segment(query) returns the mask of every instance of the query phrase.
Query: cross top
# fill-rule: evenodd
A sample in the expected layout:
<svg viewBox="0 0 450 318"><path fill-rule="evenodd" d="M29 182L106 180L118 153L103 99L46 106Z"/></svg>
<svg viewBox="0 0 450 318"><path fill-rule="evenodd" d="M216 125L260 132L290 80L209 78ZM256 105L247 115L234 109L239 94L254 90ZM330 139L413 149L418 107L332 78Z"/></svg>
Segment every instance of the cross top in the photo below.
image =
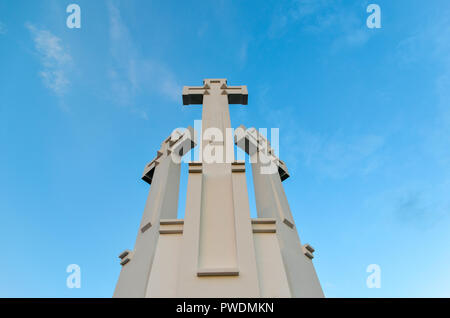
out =
<svg viewBox="0 0 450 318"><path fill-rule="evenodd" d="M238 104L247 105L248 101L248 93L246 85L240 86L227 86L227 79L203 79L203 86L183 86L183 105L203 104L204 96L207 95L218 95L227 96L228 104Z"/></svg>
<svg viewBox="0 0 450 318"><path fill-rule="evenodd" d="M212 86L221 86L227 87L227 79L204 79L203 81L204 87L205 85Z"/></svg>

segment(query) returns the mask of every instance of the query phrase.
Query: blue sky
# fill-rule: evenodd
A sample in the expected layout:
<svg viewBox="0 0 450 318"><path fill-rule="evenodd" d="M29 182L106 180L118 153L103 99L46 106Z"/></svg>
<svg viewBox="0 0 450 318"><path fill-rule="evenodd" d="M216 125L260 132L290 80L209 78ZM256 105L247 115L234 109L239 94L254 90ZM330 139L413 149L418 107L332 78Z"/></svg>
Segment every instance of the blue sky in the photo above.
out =
<svg viewBox="0 0 450 318"><path fill-rule="evenodd" d="M203 78L227 78L230 85L249 85L249 106L231 106L232 126L280 128L280 154L292 176L283 183L303 243L309 243L316 248L315 267L327 297L450 297L450 4L447 0L301 1L75 1L82 9L82 29L68 29L66 23L68 1L23 1L0 0L0 240L3 258L0 273L0 297L111 297L121 268L117 256L122 250L133 247L149 187L140 178L144 165L152 159L160 144L174 128L188 126L201 117L201 107L181 107L181 86L201 84ZM381 6L382 29L368 29L366 7L371 2ZM66 288L66 266L74 263L81 267L81 289ZM366 288L367 265L378 264L381 268L381 289Z"/></svg>

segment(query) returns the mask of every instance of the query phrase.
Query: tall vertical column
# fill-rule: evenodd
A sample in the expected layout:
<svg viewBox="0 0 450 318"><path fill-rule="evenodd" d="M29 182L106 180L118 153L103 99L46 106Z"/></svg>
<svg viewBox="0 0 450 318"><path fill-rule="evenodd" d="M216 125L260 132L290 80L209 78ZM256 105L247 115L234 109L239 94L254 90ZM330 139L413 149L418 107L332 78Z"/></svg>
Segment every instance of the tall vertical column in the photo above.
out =
<svg viewBox="0 0 450 318"><path fill-rule="evenodd" d="M134 250L132 251L127 250L120 255L122 268L116 288L114 293L114 297L145 297L148 281L159 236L159 231L160 219L175 219L177 215L181 156L188 151L195 145L193 137L193 129L190 127L184 132L175 131L162 143L155 159L150 162L145 168L142 179L151 185L150 191L148 197L139 229Z"/></svg>
<svg viewBox="0 0 450 318"><path fill-rule="evenodd" d="M231 127L229 112L228 97L222 94L221 85L225 83L221 80L204 81L208 88L203 98L202 121L202 142L203 150L202 157L203 161L201 218L199 256L199 275L216 272L226 272L230 275L238 273L238 263L236 249L235 213L233 203L233 188L231 174L231 162L226 162L226 151L232 151L228 155L234 158L233 149L226 149L224 139L226 129Z"/></svg>
<svg viewBox="0 0 450 318"><path fill-rule="evenodd" d="M231 127L229 112L229 104L247 104L247 92L245 87L228 87L225 79L206 79L202 87L183 87L183 101L184 105L203 104L202 117L202 137L201 162L191 164L189 170L188 190L183 235L183 253L180 263L180 277L179 296L206 297L213 295L217 297L257 297L258 289L250 220L247 191L245 185L245 193L242 183L246 181L241 175L245 170L240 163L234 163L233 143L230 139L231 147L227 147L224 136ZM240 233L247 226L246 233Z"/></svg>
<svg viewBox="0 0 450 318"><path fill-rule="evenodd" d="M301 244L288 202L281 182L289 176L287 169L283 162L276 157L271 149L268 141L253 128L247 130L242 126L236 130L236 136L235 140L237 145L249 154L251 158L255 196L258 218L272 218L276 220L276 232L287 277L292 297L324 297L318 278L311 260L312 253L305 253L305 249Z"/></svg>

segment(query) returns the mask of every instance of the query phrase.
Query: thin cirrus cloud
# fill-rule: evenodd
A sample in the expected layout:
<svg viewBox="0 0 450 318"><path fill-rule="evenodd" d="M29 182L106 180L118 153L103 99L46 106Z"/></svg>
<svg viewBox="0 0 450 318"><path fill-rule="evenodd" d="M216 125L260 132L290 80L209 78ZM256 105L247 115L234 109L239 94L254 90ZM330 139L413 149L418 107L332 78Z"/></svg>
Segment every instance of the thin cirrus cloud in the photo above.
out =
<svg viewBox="0 0 450 318"><path fill-rule="evenodd" d="M371 194L365 200L364 204L367 211L377 211L374 213L380 213L383 218L388 221L400 224L406 227L412 227L418 229L430 229L436 226L450 216L450 201L447 197L449 186L449 182L437 183L432 183L422 180L417 180L404 183L399 185L389 186L381 192Z"/></svg>
<svg viewBox="0 0 450 318"><path fill-rule="evenodd" d="M423 142L424 148L427 152L433 154L436 162L441 164L441 168L444 175L450 176L450 171L449 167L450 161L450 111L448 106L450 103L450 95L448 87L450 87L450 45L448 39L450 36L450 9L443 13L435 16L431 23L423 25L419 28L413 29L410 35L399 41L395 54L396 62L403 67L410 68L422 67L425 65L433 65L436 70L434 81L434 85L435 103L430 103L430 107L436 110L436 115L432 126L428 127L425 134Z"/></svg>
<svg viewBox="0 0 450 318"><path fill-rule="evenodd" d="M73 59L67 48L64 47L61 39L50 32L46 30L37 28L37 27L30 23L26 23L26 27L30 32L33 38L35 49L40 59L42 70L38 73L42 79L45 86L58 96L64 95L67 91L70 85L68 74L73 65Z"/></svg>
<svg viewBox="0 0 450 318"><path fill-rule="evenodd" d="M289 164L293 172L299 165L318 172L323 178L340 179L352 176L365 176L371 174L384 165L385 155L384 150L388 136L381 135L370 132L350 135L338 131L323 133L306 129L298 126L294 109L286 106L283 110L270 108L266 101L268 91L267 87L263 87L257 98L260 111L267 116L275 127L285 127L280 133L280 157Z"/></svg>
<svg viewBox="0 0 450 318"><path fill-rule="evenodd" d="M137 47L126 25L123 20L119 10L115 5L109 2L108 7L110 30L110 53L114 63L110 66L108 76L110 80L112 88L116 95L115 99L119 104L132 107L140 93L147 91L156 93L173 101L179 101L179 93L181 88L172 72L162 63L151 58L142 56ZM145 112L139 111L146 118Z"/></svg>
<svg viewBox="0 0 450 318"><path fill-rule="evenodd" d="M269 38L276 38L283 35L293 26L299 26L303 32L315 34L324 32L324 31L336 33L333 42L333 48L337 49L346 46L358 46L363 45L369 40L370 36L366 26L357 15L358 10L362 10L359 7L352 10L344 9L332 1L324 0L298 0L293 2L288 6L280 6L278 10L273 16L268 31Z"/></svg>
<svg viewBox="0 0 450 318"><path fill-rule="evenodd" d="M309 132L301 131L296 138L299 140L297 147L293 149L295 154L300 156L307 167L313 168L325 176L333 178L344 178L350 175L366 176L378 168L383 163L383 158L381 151L385 143L385 137L372 134L363 134L349 137L341 134L336 134L328 136L323 136Z"/></svg>
<svg viewBox="0 0 450 318"><path fill-rule="evenodd" d="M5 25L6 24L3 24L0 20L0 35L6 34L7 33L7 29Z"/></svg>

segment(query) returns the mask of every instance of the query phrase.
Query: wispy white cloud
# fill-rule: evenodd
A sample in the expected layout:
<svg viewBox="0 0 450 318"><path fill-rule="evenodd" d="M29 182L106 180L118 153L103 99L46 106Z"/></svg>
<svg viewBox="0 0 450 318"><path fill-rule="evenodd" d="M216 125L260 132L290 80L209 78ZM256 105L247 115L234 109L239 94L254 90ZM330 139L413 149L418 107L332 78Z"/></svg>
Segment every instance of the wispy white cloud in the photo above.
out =
<svg viewBox="0 0 450 318"><path fill-rule="evenodd" d="M247 60L248 52L248 43L249 42L245 41L241 44L238 54L238 57L241 64L245 64Z"/></svg>
<svg viewBox="0 0 450 318"><path fill-rule="evenodd" d="M6 34L7 33L7 29L5 24L0 21L0 35Z"/></svg>
<svg viewBox="0 0 450 318"><path fill-rule="evenodd" d="M368 211L377 211L374 213L380 213L382 218L395 224L424 230L432 228L441 222L446 220L450 215L450 200L447 195L449 190L450 185L448 181L441 183L431 183L421 180L413 181L409 180L406 184L388 187L378 193L374 193L366 198L364 203L365 207Z"/></svg>
<svg viewBox="0 0 450 318"><path fill-rule="evenodd" d="M279 154L281 159L286 161L290 170L294 171L300 166L313 171L322 177L336 179L366 176L381 168L385 162L385 155L384 150L387 136L371 133L347 134L341 131L318 132L299 127L294 110L288 107L281 109L271 108L266 105L264 96L267 92L263 89L258 99L261 111L270 119L272 127L281 127L279 133Z"/></svg>
<svg viewBox="0 0 450 318"><path fill-rule="evenodd" d="M275 38L284 34L293 26L300 26L303 31L307 33L318 34L325 31L329 34L335 34L334 41L332 44L334 48L339 48L345 46L359 46L365 44L369 39L371 35L365 24L365 20L358 15L358 10L364 10L363 6L359 6L354 8L345 7L335 1L323 0L297 0L286 4L282 4L274 15L268 31L269 38Z"/></svg>
<svg viewBox="0 0 450 318"><path fill-rule="evenodd" d="M181 88L174 75L164 63L151 58L142 56L135 43L123 19L117 6L109 1L108 6L110 29L110 51L113 61L110 67L108 76L110 80L114 98L118 103L125 106L134 107L135 101L139 94L144 91L156 93L164 97L174 101L179 101ZM138 112L143 118L147 117L145 111L139 110Z"/></svg>
<svg viewBox="0 0 450 318"><path fill-rule="evenodd" d="M420 56L424 54L424 49L423 44L425 39L423 38L424 34L420 33L421 34L415 34L401 40L397 45L395 54L398 62L402 65L407 65L415 63L420 59Z"/></svg>
<svg viewBox="0 0 450 318"><path fill-rule="evenodd" d="M54 92L56 95L61 96L65 93L70 85L70 81L68 77L69 72L73 65L73 60L67 48L64 47L60 38L56 36L47 30L39 29L35 26L27 22L26 26L32 35L36 51L41 61L42 69L39 74L47 88Z"/></svg>
<svg viewBox="0 0 450 318"><path fill-rule="evenodd" d="M324 176L334 178L340 178L357 175L362 176L369 174L378 168L384 162L380 153L385 143L385 138L381 136L373 134L364 134L352 136L347 136L343 134L337 133L325 136L320 134L303 131L297 131L287 137L292 140L287 143L293 148L288 150L293 156L301 158L304 165L315 170Z"/></svg>
<svg viewBox="0 0 450 318"><path fill-rule="evenodd" d="M396 55L396 61L404 67L416 68L425 65L433 65L437 71L434 80L434 89L435 99L435 104L430 104L430 108L436 112L437 115L431 126L426 130L423 143L423 149L434 156L441 165L445 174L450 177L450 88L450 41L448 41L450 34L450 10L446 10L435 17L429 25L421 25L419 29L413 29L408 37L401 40L397 46Z"/></svg>
<svg viewBox="0 0 450 318"><path fill-rule="evenodd" d="M209 27L208 23L204 22L198 27L197 32L197 36L200 38L204 37L207 33L209 29Z"/></svg>
<svg viewBox="0 0 450 318"><path fill-rule="evenodd" d="M403 223L418 222L423 223L425 219L432 222L436 214L432 211L437 209L432 202L428 199L424 199L424 193L416 191L409 190L402 193L397 194L394 203L394 215L396 219ZM429 219L431 215L433 218Z"/></svg>
<svg viewBox="0 0 450 318"><path fill-rule="evenodd" d="M436 70L435 78L430 78L434 83L435 90L430 92L436 98L430 98L429 113L436 113L435 118L422 126L422 139L417 140L421 153L427 155L427 161L421 163L439 170L439 175L430 174L429 178L422 176L416 179L412 173L404 183L396 184L382 192L375 195L368 200L368 205L374 206L376 210L387 212L394 220L403 225L424 229L431 228L450 216L450 200L448 196L450 189L450 84L450 44L448 40L450 36L450 10L446 12L440 12L438 16L429 19L433 23L421 25L417 28L411 28L411 34L398 42L395 54L395 62L402 67L408 67L414 69L428 65L433 65Z"/></svg>
<svg viewBox="0 0 450 318"><path fill-rule="evenodd" d="M275 37L279 34L284 32L285 28L291 25L302 21L305 25L306 20L310 21L312 16L327 6L327 2L322 0L299 0L288 3L287 5L282 4L278 9L275 15L273 16L269 30L269 36Z"/></svg>

